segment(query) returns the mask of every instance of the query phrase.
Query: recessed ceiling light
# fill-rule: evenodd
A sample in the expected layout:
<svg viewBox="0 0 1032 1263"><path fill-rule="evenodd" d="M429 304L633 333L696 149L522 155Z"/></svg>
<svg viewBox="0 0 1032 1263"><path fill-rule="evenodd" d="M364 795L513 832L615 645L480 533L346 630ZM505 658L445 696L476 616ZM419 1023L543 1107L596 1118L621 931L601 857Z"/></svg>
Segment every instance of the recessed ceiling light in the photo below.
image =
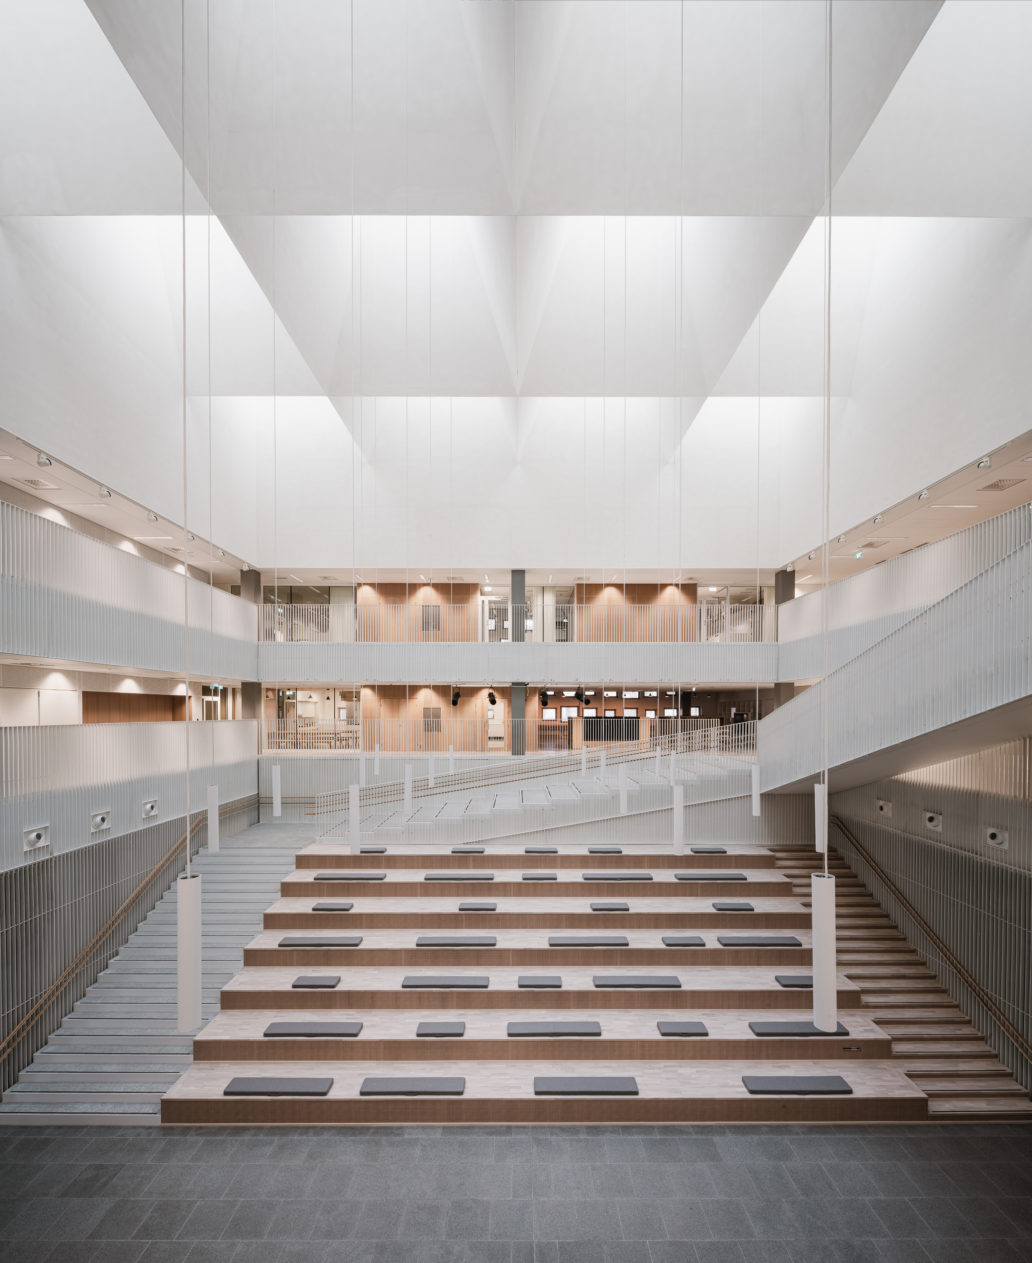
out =
<svg viewBox="0 0 1032 1263"><path fill-rule="evenodd" d="M976 468L982 470L991 467L991 460L989 457L985 457L978 462Z"/></svg>
<svg viewBox="0 0 1032 1263"><path fill-rule="evenodd" d="M98 494L105 498L110 498L112 494L108 488L104 486L100 486L98 489Z"/></svg>
<svg viewBox="0 0 1032 1263"><path fill-rule="evenodd" d="M52 466L52 462L51 458L41 451L37 457L37 464L41 467L48 467Z"/></svg>

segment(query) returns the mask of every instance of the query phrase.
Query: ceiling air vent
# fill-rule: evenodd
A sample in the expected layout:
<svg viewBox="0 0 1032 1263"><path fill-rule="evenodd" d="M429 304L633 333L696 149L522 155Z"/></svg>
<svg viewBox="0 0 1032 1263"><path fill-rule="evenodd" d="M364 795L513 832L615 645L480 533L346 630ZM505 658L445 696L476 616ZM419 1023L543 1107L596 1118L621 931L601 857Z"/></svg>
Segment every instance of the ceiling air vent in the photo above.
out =
<svg viewBox="0 0 1032 1263"><path fill-rule="evenodd" d="M979 490L985 490L1001 492L1010 489L1026 480L1022 478L1000 478L984 486Z"/></svg>
<svg viewBox="0 0 1032 1263"><path fill-rule="evenodd" d="M58 485L50 483L44 480L35 478L29 478L16 480L20 483L36 490L59 490Z"/></svg>

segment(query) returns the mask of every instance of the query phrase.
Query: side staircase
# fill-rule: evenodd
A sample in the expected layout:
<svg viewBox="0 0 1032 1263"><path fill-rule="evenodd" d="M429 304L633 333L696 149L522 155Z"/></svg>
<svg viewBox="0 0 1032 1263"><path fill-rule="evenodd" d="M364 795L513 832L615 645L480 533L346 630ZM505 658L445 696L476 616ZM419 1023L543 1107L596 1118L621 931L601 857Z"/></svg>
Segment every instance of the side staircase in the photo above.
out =
<svg viewBox="0 0 1032 1263"><path fill-rule="evenodd" d="M0 1123L106 1122L157 1124L162 1096L192 1061L193 1037L176 1030L176 890L175 882L0 1101ZM292 869L296 852L312 840L313 831L302 826L258 825L224 841L215 855L203 850L193 859L193 867L203 878L203 1015L205 1023L218 1011L220 988L242 968L243 949L261 926L262 913L278 892L281 878Z"/></svg>
<svg viewBox="0 0 1032 1263"><path fill-rule="evenodd" d="M892 1057L928 1098L929 1118L936 1120L1032 1120L1032 1100L916 952L842 858L830 852L829 869L836 879L838 969L860 989L862 1007L892 1040ZM776 867L793 881L793 890L808 907L811 874L822 866L821 856L808 849L777 851Z"/></svg>

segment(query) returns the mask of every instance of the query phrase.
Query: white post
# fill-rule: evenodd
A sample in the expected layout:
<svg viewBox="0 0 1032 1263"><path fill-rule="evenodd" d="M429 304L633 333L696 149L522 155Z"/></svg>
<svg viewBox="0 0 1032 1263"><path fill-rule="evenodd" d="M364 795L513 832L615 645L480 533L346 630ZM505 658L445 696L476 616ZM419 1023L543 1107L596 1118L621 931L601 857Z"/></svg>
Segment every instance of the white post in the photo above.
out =
<svg viewBox="0 0 1032 1263"><path fill-rule="evenodd" d="M201 934L202 880L199 874L181 875L176 884L177 900L177 1029L181 1034L197 1031L202 1021L202 967Z"/></svg>
<svg viewBox="0 0 1032 1263"><path fill-rule="evenodd" d="M412 815L412 765L407 763L405 766L404 777L404 812L406 816Z"/></svg>
<svg viewBox="0 0 1032 1263"><path fill-rule="evenodd" d="M349 786L349 832L351 849L353 853L358 853L360 846L360 786L354 783Z"/></svg>
<svg viewBox="0 0 1032 1263"><path fill-rule="evenodd" d="M449 759L448 768L449 774L454 774L455 769L454 750L454 744L449 744Z"/></svg>
<svg viewBox="0 0 1032 1263"><path fill-rule="evenodd" d="M374 765L374 775L379 776L380 770L380 746L378 742L375 746Z"/></svg>
<svg viewBox="0 0 1032 1263"><path fill-rule="evenodd" d="M627 773L626 764L620 763L618 770L619 808L621 815L626 815L628 811L628 794Z"/></svg>
<svg viewBox="0 0 1032 1263"><path fill-rule="evenodd" d="M281 768L279 764L274 764L271 769L272 789L273 813L273 817L280 817L282 813L281 778Z"/></svg>
<svg viewBox="0 0 1032 1263"><path fill-rule="evenodd" d="M207 844L209 853L219 852L220 846L218 785L208 785L207 790Z"/></svg>
<svg viewBox="0 0 1032 1263"><path fill-rule="evenodd" d="M435 752L430 751L428 761L428 785L432 790L435 786Z"/></svg>
<svg viewBox="0 0 1032 1263"><path fill-rule="evenodd" d="M581 774L586 776L587 772L587 746L582 743L581 750Z"/></svg>
<svg viewBox="0 0 1032 1263"><path fill-rule="evenodd" d="M364 750L359 750L359 786L365 788L367 781L367 772L366 755Z"/></svg>
<svg viewBox="0 0 1032 1263"><path fill-rule="evenodd" d="M680 784L673 785L672 806L672 842L674 853L683 853L684 847L684 786Z"/></svg>
<svg viewBox="0 0 1032 1263"><path fill-rule="evenodd" d="M818 852L823 854L827 851L828 835L827 804L826 785L817 782L814 786L815 840L815 847Z"/></svg>
<svg viewBox="0 0 1032 1263"><path fill-rule="evenodd" d="M818 1030L833 1034L837 1028L836 962L836 925L835 880L832 874L814 873L811 878L812 912L813 1006L813 1021Z"/></svg>
<svg viewBox="0 0 1032 1263"><path fill-rule="evenodd" d="M761 813L760 776L760 769L758 764L754 764L751 769L751 786L752 816L759 817Z"/></svg>

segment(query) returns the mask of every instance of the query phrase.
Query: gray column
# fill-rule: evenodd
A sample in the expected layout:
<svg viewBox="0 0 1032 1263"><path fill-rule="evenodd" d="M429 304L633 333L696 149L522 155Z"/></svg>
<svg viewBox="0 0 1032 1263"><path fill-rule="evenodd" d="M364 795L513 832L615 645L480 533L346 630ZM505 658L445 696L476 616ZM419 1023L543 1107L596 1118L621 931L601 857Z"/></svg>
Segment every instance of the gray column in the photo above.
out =
<svg viewBox="0 0 1032 1263"><path fill-rule="evenodd" d="M794 571L780 570L775 573L774 597L776 606L794 599L795 589L795 578ZM795 696L795 683L791 681L779 681L774 683L774 696L773 705L775 710Z"/></svg>
<svg viewBox="0 0 1032 1263"><path fill-rule="evenodd" d="M524 755L526 751L525 726L526 718L526 697L527 683L514 681L511 685L512 755Z"/></svg>
<svg viewBox="0 0 1032 1263"><path fill-rule="evenodd" d="M244 599L260 605L262 599L262 579L261 572L255 569L251 569L241 573L240 596Z"/></svg>
<svg viewBox="0 0 1032 1263"><path fill-rule="evenodd" d="M512 641L524 641L525 635L526 597L525 570L512 570L510 581L511 637Z"/></svg>

